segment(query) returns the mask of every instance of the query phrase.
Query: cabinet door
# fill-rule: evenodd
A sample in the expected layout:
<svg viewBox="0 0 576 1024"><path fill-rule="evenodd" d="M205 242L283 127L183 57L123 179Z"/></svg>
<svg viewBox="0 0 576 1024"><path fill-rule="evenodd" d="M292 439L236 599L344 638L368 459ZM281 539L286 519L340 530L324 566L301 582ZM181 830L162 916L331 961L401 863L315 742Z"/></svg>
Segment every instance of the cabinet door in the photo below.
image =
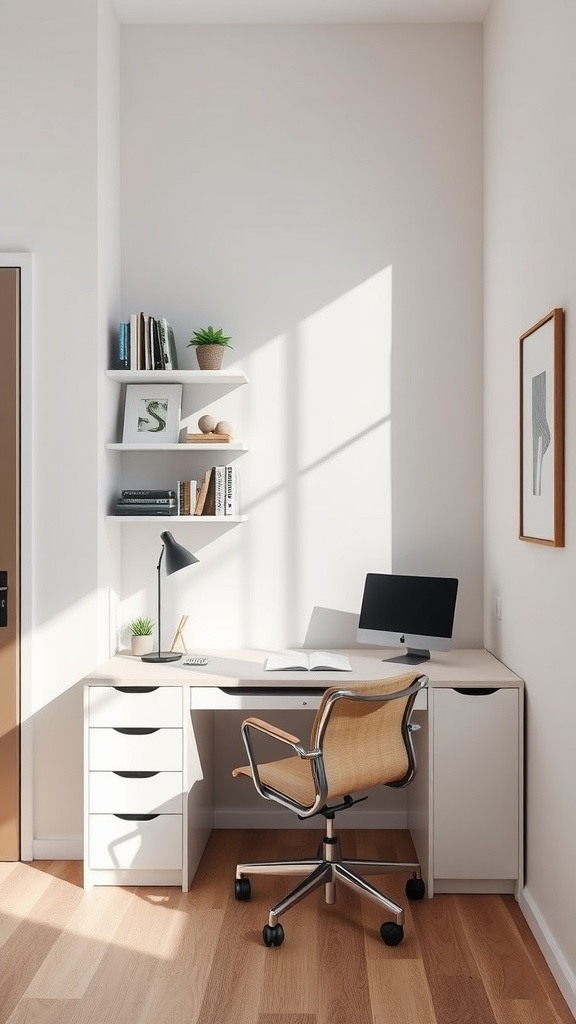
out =
<svg viewBox="0 0 576 1024"><path fill-rule="evenodd" d="M463 694L451 689L437 689L433 693L433 781L434 877L448 879L517 879L519 866L519 694L516 688L503 688L488 694Z"/></svg>

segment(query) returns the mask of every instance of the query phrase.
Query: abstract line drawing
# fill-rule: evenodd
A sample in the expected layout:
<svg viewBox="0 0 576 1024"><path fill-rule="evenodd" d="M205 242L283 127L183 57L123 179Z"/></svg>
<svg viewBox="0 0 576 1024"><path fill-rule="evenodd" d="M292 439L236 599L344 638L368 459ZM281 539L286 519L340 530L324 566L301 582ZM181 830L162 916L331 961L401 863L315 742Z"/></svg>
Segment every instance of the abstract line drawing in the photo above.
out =
<svg viewBox="0 0 576 1024"><path fill-rule="evenodd" d="M564 309L557 307L520 336L520 388L519 401L520 423L519 437L520 443L520 508L518 536L520 540L557 547L564 547L564 403Z"/></svg>
<svg viewBox="0 0 576 1024"><path fill-rule="evenodd" d="M542 464L544 456L550 445L551 435L550 428L546 416L546 371L543 371L532 377L532 411L533 479L532 494L540 497L542 493Z"/></svg>

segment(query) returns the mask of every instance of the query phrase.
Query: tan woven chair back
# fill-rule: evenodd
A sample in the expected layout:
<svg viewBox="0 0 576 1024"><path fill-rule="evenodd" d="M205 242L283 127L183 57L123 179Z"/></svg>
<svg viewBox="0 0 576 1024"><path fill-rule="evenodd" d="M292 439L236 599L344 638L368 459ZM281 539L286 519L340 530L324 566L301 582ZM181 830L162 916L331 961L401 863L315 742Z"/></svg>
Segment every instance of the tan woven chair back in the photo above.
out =
<svg viewBox="0 0 576 1024"><path fill-rule="evenodd" d="M409 761L403 734L402 724L409 697L390 701L359 701L343 698L335 702L322 739L319 735L322 707L318 710L312 730L311 745L322 747L328 786L328 799L333 799L378 785L399 781L407 774ZM384 680L360 682L333 688L325 692L325 699L331 691L341 689L368 694L387 694L408 688L421 673L408 673Z"/></svg>

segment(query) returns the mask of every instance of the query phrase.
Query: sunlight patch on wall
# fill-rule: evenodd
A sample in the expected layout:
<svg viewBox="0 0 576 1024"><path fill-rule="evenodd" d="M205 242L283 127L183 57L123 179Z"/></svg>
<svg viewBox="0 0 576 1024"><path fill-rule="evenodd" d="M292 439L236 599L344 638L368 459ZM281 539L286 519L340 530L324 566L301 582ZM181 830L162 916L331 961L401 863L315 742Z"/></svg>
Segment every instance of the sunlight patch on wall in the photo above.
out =
<svg viewBox="0 0 576 1024"><path fill-rule="evenodd" d="M259 592L253 606L266 607L265 623L261 614L251 622L252 644L265 637L268 644L302 643L315 607L354 612L360 600L365 572L390 569L391 549L390 433L391 383L392 268L387 267L261 346L252 357L250 367L251 417L258 426L246 465L248 490L242 484L253 539L245 561L251 577L259 579ZM333 645L338 646L336 615Z"/></svg>

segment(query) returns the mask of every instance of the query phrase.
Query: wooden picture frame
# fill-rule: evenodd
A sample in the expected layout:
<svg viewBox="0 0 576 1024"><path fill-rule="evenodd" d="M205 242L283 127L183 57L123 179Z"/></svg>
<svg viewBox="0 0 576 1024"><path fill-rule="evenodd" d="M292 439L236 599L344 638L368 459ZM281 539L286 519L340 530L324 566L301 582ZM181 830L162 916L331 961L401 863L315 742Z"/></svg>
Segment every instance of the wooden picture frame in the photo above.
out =
<svg viewBox="0 0 576 1024"><path fill-rule="evenodd" d="M520 514L519 539L556 547L564 547L564 310L556 307L520 337Z"/></svg>
<svg viewBox="0 0 576 1024"><path fill-rule="evenodd" d="M182 390L182 384L153 383L146 385L127 385L126 389L122 443L150 445L157 444L174 444L179 442Z"/></svg>

